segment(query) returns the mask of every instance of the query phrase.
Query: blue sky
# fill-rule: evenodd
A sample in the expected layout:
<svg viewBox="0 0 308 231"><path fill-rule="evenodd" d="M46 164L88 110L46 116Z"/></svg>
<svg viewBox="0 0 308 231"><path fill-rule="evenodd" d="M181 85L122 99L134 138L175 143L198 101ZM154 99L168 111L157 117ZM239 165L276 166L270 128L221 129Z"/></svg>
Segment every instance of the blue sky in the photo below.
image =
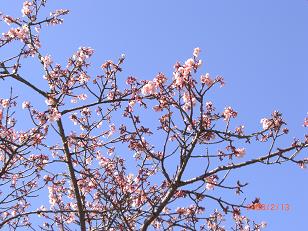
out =
<svg viewBox="0 0 308 231"><path fill-rule="evenodd" d="M93 60L93 67L98 67L107 59L116 59L123 53L127 54L122 75L123 79L130 74L142 79L152 79L160 70L171 77L173 64L178 60L184 61L191 56L194 46L202 49L201 57L204 61L203 72L208 72L214 75L223 75L226 81L226 87L216 90L217 95L213 96L218 109L231 105L239 112L239 120L244 122L249 132L260 128L259 119L270 115L273 110L281 110L290 128L289 138L282 145L287 146L293 137L302 138L305 131L302 124L308 110L307 104L308 66L308 33L307 29L308 19L308 1L304 0L231 0L198 0L194 1L168 0L144 1L140 0L124 1L107 1L94 0L90 1L52 1L47 9L67 8L71 10L70 15L65 16L65 24L43 30L42 35L43 51L53 56L56 61L62 63L80 46L90 46L96 50ZM307 170L301 170L296 166L288 165L274 167L258 166L239 171L238 176L251 183L246 190L248 195L257 195L263 198L263 203L289 203L292 211L258 212L250 212L259 220L265 220L269 223L267 230L281 230L308 229L307 217L308 197L308 187L305 181L307 177ZM9 13L20 12L22 1L1 0L0 11ZM258 149L250 152L258 153ZM0 31L4 32L1 24Z"/></svg>

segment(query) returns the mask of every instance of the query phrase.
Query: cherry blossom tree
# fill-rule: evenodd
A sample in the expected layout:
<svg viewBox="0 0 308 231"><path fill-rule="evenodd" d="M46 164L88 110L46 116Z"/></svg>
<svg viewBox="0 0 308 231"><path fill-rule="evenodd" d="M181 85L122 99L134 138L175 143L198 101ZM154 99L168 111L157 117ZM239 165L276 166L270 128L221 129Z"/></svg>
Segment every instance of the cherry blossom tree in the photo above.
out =
<svg viewBox="0 0 308 231"><path fill-rule="evenodd" d="M53 60L53 56L41 52L40 30L63 23L63 16L70 12L61 8L47 16L41 12L46 6L46 0L24 1L20 17L14 17L1 13L2 24L6 23L10 27L0 37L0 49L12 49L16 54L5 57L5 53L1 52L0 69L0 81L20 84L31 91L39 100L30 102L27 98L18 98L18 89L12 87L9 95L0 94L0 227L4 230L23 230L27 228L34 230L218 230L260 230L267 225L263 222L256 222L244 214L247 209L260 203L260 198L239 200L247 183L231 177L231 172L256 164L272 165L291 162L304 169L308 161L302 150L308 147L308 134L301 140L297 139L286 145L279 144L280 139L289 133L281 113L276 111L261 120L259 131L246 132L243 125L236 125L234 120L239 113L229 105L223 110L215 109L215 103L207 100L209 93L225 85L222 76L213 77L209 73L201 74L197 71L203 67L199 48L194 48L192 57L183 62L177 62L173 68L173 77L160 72L151 80L139 80L131 75L124 81L118 77L125 59L124 54L116 61L107 60L101 66L96 77L89 73L90 59L95 50L88 47L81 47L62 65ZM38 73L45 72L39 85L29 76L24 76L22 70L29 59L36 63ZM261 154L252 155L245 151L251 145L269 148ZM232 200L223 196L230 191L236 194ZM304 118L303 126L308 126L308 118ZM226 226L231 223L232 228Z"/></svg>

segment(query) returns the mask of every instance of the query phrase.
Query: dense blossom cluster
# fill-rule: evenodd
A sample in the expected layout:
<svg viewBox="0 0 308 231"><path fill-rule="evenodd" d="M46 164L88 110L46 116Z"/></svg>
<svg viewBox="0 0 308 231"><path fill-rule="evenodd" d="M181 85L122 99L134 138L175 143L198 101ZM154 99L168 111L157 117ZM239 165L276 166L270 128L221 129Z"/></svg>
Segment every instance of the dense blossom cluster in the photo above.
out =
<svg viewBox="0 0 308 231"><path fill-rule="evenodd" d="M156 84L152 81L150 81L144 85L141 90L141 91L143 95L147 95L154 94L156 90Z"/></svg>
<svg viewBox="0 0 308 231"><path fill-rule="evenodd" d="M32 6L34 5L33 2L26 1L23 3L23 7L21 11L24 17L25 16L29 16L32 12L33 11Z"/></svg>
<svg viewBox="0 0 308 231"><path fill-rule="evenodd" d="M0 229L11 230L111 230L198 230L221 231L230 230L228 219L233 221L233 231L258 231L266 227L266 223L254 222L244 214L249 203L244 204L235 198L223 199L224 190L234 191L236 195L242 194L247 183L229 180L229 171L258 163L273 165L288 161L296 163L300 168L305 168L308 163L308 158L302 157L300 151L308 147L308 134L303 141L296 139L286 147L278 147L277 140L288 133L281 113L275 110L270 117L261 119L258 131L251 133L244 132L244 125L236 126L238 113L230 106L220 108L211 101L207 93L217 85L224 86L224 79L220 76L215 77L207 73L199 74L202 64L199 47L194 49L191 57L183 63L177 62L171 77L159 72L152 80L140 80L130 75L122 84L118 75L122 70L125 54L116 61L108 60L103 63L96 77L87 71L94 51L91 47L81 47L62 65L56 62L55 56L42 54L39 33L43 25L54 25L63 23L62 15L68 14L68 10L56 10L46 17L39 15L47 0L33 0L23 2L21 18L0 14L4 22L12 27L0 37L0 48L18 40L23 46L16 56L5 58L0 63L0 78L4 80L10 79L32 91L39 100L19 99L13 89L9 96L0 95L0 123ZM23 60L30 57L37 61L38 73L43 72L42 86L22 72ZM271 149L260 156L252 158L247 145L261 145L266 142L270 142ZM308 117L303 125L308 127Z"/></svg>

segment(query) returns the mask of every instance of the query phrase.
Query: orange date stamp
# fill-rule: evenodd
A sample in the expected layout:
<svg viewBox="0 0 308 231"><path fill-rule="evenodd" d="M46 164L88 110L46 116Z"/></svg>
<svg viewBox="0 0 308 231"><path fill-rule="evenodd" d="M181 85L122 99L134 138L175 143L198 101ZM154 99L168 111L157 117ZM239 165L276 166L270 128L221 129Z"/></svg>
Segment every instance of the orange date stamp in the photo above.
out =
<svg viewBox="0 0 308 231"><path fill-rule="evenodd" d="M247 206L247 210L267 211L290 211L290 205L288 204L278 204L280 203L274 204L275 203L271 204L255 203Z"/></svg>

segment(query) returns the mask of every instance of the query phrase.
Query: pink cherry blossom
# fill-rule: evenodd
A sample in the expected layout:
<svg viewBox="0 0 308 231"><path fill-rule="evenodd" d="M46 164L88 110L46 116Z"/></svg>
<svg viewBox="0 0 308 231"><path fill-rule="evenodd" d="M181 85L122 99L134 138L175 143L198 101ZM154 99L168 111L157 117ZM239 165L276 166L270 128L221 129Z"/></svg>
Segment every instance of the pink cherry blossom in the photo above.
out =
<svg viewBox="0 0 308 231"><path fill-rule="evenodd" d="M175 72L174 75L175 82L175 86L179 87L183 88L182 87L184 84L184 79L182 75L178 72Z"/></svg>
<svg viewBox="0 0 308 231"><path fill-rule="evenodd" d="M56 100L52 97L48 97L45 101L45 103L49 106L51 106L55 104L56 102Z"/></svg>
<svg viewBox="0 0 308 231"><path fill-rule="evenodd" d="M52 59L50 55L45 55L47 56L41 57L41 61L43 62L44 66L44 68L48 68L51 63L52 65L53 60L52 62Z"/></svg>
<svg viewBox="0 0 308 231"><path fill-rule="evenodd" d="M194 57L198 57L201 51L202 50L198 47L194 49L193 55Z"/></svg>
<svg viewBox="0 0 308 231"><path fill-rule="evenodd" d="M308 117L306 117L304 121L304 125L303 123L304 127L308 127Z"/></svg>
<svg viewBox="0 0 308 231"><path fill-rule="evenodd" d="M27 40L29 36L29 30L27 26L22 26L24 27L12 28L6 33L4 33L4 37L10 39L17 39L25 41L27 41Z"/></svg>
<svg viewBox="0 0 308 231"><path fill-rule="evenodd" d="M240 158L244 156L246 152L245 148L239 148L235 149L235 156L240 157Z"/></svg>
<svg viewBox="0 0 308 231"><path fill-rule="evenodd" d="M157 88L158 86L163 84L167 81L167 77L162 73L158 73L157 75L153 80L153 81L156 85Z"/></svg>
<svg viewBox="0 0 308 231"><path fill-rule="evenodd" d="M76 97L80 100L86 100L87 98L87 94L81 94Z"/></svg>
<svg viewBox="0 0 308 231"><path fill-rule="evenodd" d="M21 11L24 17L25 16L29 16L32 12L31 5L32 7L33 3L28 1L26 1L23 3L23 7Z"/></svg>
<svg viewBox="0 0 308 231"><path fill-rule="evenodd" d="M260 123L261 123L264 130L268 129L273 125L273 121L266 118L262 118L260 121Z"/></svg>
<svg viewBox="0 0 308 231"><path fill-rule="evenodd" d="M80 47L78 51L73 55L73 59L79 63L77 64L81 64L82 63L91 56L93 55L94 51L92 48L88 47Z"/></svg>
<svg viewBox="0 0 308 231"><path fill-rule="evenodd" d="M77 103L78 101L78 97L72 97L70 101L72 103Z"/></svg>
<svg viewBox="0 0 308 231"><path fill-rule="evenodd" d="M61 24L63 23L63 19L58 18L61 16L69 13L69 10L65 9L59 9L55 11L50 13L51 18L50 19L48 22L49 25L56 25Z"/></svg>
<svg viewBox="0 0 308 231"><path fill-rule="evenodd" d="M244 134L244 125L242 125L238 127L235 129L235 131L238 135L243 136Z"/></svg>
<svg viewBox="0 0 308 231"><path fill-rule="evenodd" d="M9 25L15 21L14 18L13 18L10 16L3 16L3 21L8 25Z"/></svg>
<svg viewBox="0 0 308 231"><path fill-rule="evenodd" d="M208 177L205 179L206 183L206 189L209 190L213 190L217 183L217 176L215 175Z"/></svg>
<svg viewBox="0 0 308 231"><path fill-rule="evenodd" d="M2 99L1 102L2 107L5 108L9 107L10 103L9 99Z"/></svg>
<svg viewBox="0 0 308 231"><path fill-rule="evenodd" d="M134 84L136 82L136 78L132 76L129 76L126 81L126 84L129 85Z"/></svg>
<svg viewBox="0 0 308 231"><path fill-rule="evenodd" d="M226 107L223 113L224 119L226 121L228 121L231 117L235 118L237 116L237 112L235 111L229 106L230 107Z"/></svg>
<svg viewBox="0 0 308 231"><path fill-rule="evenodd" d="M60 114L56 108L52 108L49 110L48 119L50 122L58 121L61 117L61 112Z"/></svg>
<svg viewBox="0 0 308 231"><path fill-rule="evenodd" d="M19 179L18 176L19 175L14 174L12 177L11 184L14 188L15 187L18 179Z"/></svg>
<svg viewBox="0 0 308 231"><path fill-rule="evenodd" d="M206 75L201 75L200 79L201 81L201 83L203 83L207 85L207 86L211 86L214 82L211 78L209 73L204 74Z"/></svg>
<svg viewBox="0 0 308 231"><path fill-rule="evenodd" d="M14 209L11 213L11 214L13 217L17 215L17 211L15 210Z"/></svg>
<svg viewBox="0 0 308 231"><path fill-rule="evenodd" d="M183 109L186 111L192 108L196 103L196 98L188 92L185 92L182 97L184 104Z"/></svg>
<svg viewBox="0 0 308 231"><path fill-rule="evenodd" d="M29 101L25 101L22 103L22 107L23 109L30 108L30 102Z"/></svg>
<svg viewBox="0 0 308 231"><path fill-rule="evenodd" d="M190 67L192 67L195 63L195 61L191 58L185 61L185 66Z"/></svg>
<svg viewBox="0 0 308 231"><path fill-rule="evenodd" d="M148 81L148 83L147 83L142 87L141 92L142 94L146 96L149 95L154 94L156 90L156 84L152 81Z"/></svg>
<svg viewBox="0 0 308 231"><path fill-rule="evenodd" d="M78 81L82 84L83 84L89 81L90 77L84 72L82 72L78 78Z"/></svg>

